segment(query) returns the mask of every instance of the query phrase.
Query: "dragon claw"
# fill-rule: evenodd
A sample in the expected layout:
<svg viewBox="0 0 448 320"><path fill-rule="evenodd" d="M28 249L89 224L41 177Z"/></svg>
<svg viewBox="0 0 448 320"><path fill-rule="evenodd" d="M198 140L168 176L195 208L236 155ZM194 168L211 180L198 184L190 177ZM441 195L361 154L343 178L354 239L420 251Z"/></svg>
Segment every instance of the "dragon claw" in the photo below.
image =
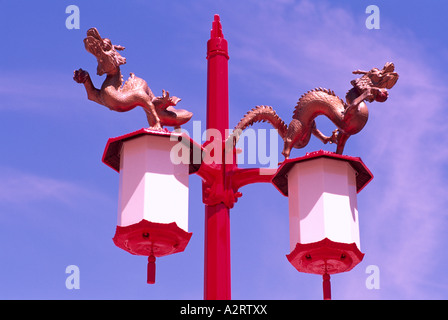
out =
<svg viewBox="0 0 448 320"><path fill-rule="evenodd" d="M152 125L154 126L150 126L150 129L158 131L163 131L163 127L159 124L161 123L157 123L157 124Z"/></svg>
<svg viewBox="0 0 448 320"><path fill-rule="evenodd" d="M89 76L89 73L86 71L80 68L80 69L74 71L73 79L78 83L85 83L87 80Z"/></svg>
<svg viewBox="0 0 448 320"><path fill-rule="evenodd" d="M331 138L330 136L328 141L331 145L333 143L337 144L338 142L339 131L340 130L336 129L332 132Z"/></svg>

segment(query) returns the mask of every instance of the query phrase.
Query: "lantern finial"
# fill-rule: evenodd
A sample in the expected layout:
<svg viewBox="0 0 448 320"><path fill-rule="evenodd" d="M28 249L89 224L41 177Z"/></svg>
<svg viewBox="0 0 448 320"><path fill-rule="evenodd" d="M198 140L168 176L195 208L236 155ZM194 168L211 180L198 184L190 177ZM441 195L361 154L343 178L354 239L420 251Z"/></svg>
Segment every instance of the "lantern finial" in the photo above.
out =
<svg viewBox="0 0 448 320"><path fill-rule="evenodd" d="M323 299L326 300L331 300L331 289L330 276L327 272L327 270L325 270L325 272L322 277L323 279Z"/></svg>
<svg viewBox="0 0 448 320"><path fill-rule="evenodd" d="M153 254L148 257L147 274L147 283L150 284L154 284L155 282L155 276L156 268L155 263L156 259L154 255Z"/></svg>
<svg viewBox="0 0 448 320"><path fill-rule="evenodd" d="M220 20L220 16L217 14L215 14L214 17L214 21L212 22L211 37L212 38L224 38L222 30L222 26Z"/></svg>

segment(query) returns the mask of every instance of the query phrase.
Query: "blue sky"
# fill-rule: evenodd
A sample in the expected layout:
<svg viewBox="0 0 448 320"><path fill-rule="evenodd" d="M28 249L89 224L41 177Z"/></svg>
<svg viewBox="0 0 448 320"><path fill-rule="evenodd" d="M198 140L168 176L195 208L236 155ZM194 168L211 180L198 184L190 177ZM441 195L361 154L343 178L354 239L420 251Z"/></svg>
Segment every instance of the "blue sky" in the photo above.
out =
<svg viewBox="0 0 448 320"><path fill-rule="evenodd" d="M446 12L448 5L445 1L240 1L44 1L0 1L0 26L2 42L0 69L0 133L3 138L0 161L0 299L203 299L203 258L204 210L201 198L201 179L190 175L189 229L193 236L185 252L158 259L156 285L146 285L146 258L131 255L116 247L112 241L117 221L118 174L102 163L101 158L108 138L131 132L146 126L146 117L140 108L120 115L86 99L84 88L72 80L72 71L81 67L91 73L94 84L99 87L104 79L95 75L96 59L84 49L82 41L89 27L96 27L102 36L126 47L123 74L133 72L145 79L157 95L164 89L183 99L178 106L190 110L205 129L206 80L206 46L214 13L220 14L225 38L229 41L230 125L234 126L247 110L257 105L272 105L285 121L289 122L296 101L305 92L315 87L327 87L343 97L349 88L353 70L381 67L388 61L394 62L400 77L387 102L369 104L370 118L365 130L349 139L344 153L360 157L376 177L358 196L361 242L364 259L352 272L332 276L333 298L339 299L448 299L448 258L446 254L448 227L447 206L448 150L447 145L448 57ZM232 299L321 299L321 277L299 273L289 264L288 201L271 184L261 184L242 187L243 196L231 211ZM380 30L370 30L365 27L366 7L375 3L380 9ZM67 30L65 8L72 3L80 8L80 30ZM68 290L65 286L67 265L77 265L80 270L80 290ZM365 285L368 265L378 265L380 272L380 290L368 290ZM313 139L306 149L292 151L293 158L318 149L334 150ZM318 127L329 134L335 127L326 119L318 119ZM192 130L192 122L183 127Z"/></svg>

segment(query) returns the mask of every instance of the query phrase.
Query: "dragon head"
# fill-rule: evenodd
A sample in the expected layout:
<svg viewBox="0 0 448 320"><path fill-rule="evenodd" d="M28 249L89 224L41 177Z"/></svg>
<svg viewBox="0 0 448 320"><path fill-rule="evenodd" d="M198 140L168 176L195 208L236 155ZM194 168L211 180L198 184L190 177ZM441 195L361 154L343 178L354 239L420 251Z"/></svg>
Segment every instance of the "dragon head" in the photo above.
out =
<svg viewBox="0 0 448 320"><path fill-rule="evenodd" d="M124 50L125 48L121 46L117 45L112 45L110 39L102 38L96 28L90 28L87 32L87 36L84 40L85 47L87 51L94 55L97 59L98 63L97 72L98 75L109 74L115 74L119 70L119 66L126 63L126 58L122 57L118 52Z"/></svg>
<svg viewBox="0 0 448 320"><path fill-rule="evenodd" d="M396 83L398 79L398 73L394 72L395 67L393 63L387 62L382 69L374 68L369 71L361 71L359 70L353 71L353 74L362 74L362 77L352 81L352 85L360 92L364 92L369 91L370 94L368 95L367 100L371 102L375 101L382 102L386 101L388 97L388 93L387 89L391 89Z"/></svg>

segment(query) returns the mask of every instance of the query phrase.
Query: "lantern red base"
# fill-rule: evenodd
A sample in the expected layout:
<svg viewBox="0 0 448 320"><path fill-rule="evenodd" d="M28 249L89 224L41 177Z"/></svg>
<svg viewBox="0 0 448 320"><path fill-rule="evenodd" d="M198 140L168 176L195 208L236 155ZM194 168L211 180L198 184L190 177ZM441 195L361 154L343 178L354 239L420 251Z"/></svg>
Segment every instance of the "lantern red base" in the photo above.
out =
<svg viewBox="0 0 448 320"><path fill-rule="evenodd" d="M156 223L145 220L141 220L140 222L125 227L117 226L115 235L113 239L116 246L132 254L136 255L151 256L159 257L175 253L184 251L193 233L189 233L178 227L176 223L174 222L168 224Z"/></svg>
<svg viewBox="0 0 448 320"><path fill-rule="evenodd" d="M147 277L147 283L151 284L155 283L155 258L184 251L192 235L184 230L178 227L175 222L167 224L150 222L146 220L142 220L139 222L125 227L117 226L115 235L113 239L116 246L134 255L139 255L148 256Z"/></svg>
<svg viewBox="0 0 448 320"><path fill-rule="evenodd" d="M295 248L290 254L286 256L290 263L300 272L324 275L325 274L334 274L349 271L362 261L364 255L357 247L355 243L350 244L335 242L327 238L317 242L305 244L297 243Z"/></svg>

